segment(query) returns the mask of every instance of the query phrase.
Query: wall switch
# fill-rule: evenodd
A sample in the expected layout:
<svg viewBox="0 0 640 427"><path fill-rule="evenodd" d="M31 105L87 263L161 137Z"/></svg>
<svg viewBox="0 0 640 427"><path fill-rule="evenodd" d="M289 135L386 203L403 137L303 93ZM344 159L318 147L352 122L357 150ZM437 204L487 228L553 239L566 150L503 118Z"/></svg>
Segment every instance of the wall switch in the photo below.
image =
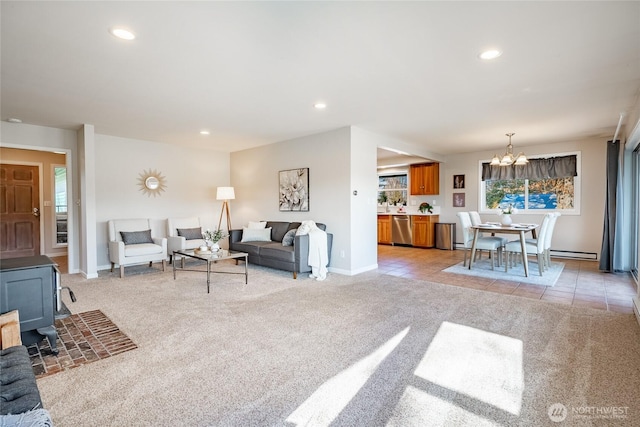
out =
<svg viewBox="0 0 640 427"><path fill-rule="evenodd" d="M343 250L340 251L340 256L341 258L345 258L345 251Z"/></svg>
<svg viewBox="0 0 640 427"><path fill-rule="evenodd" d="M50 201L44 201L43 203L45 207L50 207L52 206L52 202Z"/></svg>

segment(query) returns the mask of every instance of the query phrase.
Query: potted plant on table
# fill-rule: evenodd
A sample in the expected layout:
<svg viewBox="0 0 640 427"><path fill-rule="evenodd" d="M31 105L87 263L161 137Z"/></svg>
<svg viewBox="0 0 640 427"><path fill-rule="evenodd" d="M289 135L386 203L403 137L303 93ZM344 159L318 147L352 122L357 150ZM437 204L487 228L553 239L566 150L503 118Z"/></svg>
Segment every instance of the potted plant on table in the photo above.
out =
<svg viewBox="0 0 640 427"><path fill-rule="evenodd" d="M511 203L506 207L505 208L499 207L498 210L498 214L501 218L501 223L504 225L510 225L512 224L512 220L511 215L517 213L517 208L514 207L512 203Z"/></svg>
<svg viewBox="0 0 640 427"><path fill-rule="evenodd" d="M207 246L210 250L214 252L220 249L218 242L228 236L223 230L217 229L213 231L208 229L202 233L203 238L206 242Z"/></svg>

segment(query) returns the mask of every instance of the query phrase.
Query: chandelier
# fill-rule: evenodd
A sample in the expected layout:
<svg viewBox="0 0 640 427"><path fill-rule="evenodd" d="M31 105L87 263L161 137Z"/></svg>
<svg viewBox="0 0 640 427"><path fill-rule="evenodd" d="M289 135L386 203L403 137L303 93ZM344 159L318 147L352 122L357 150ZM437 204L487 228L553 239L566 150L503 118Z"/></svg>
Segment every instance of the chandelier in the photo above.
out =
<svg viewBox="0 0 640 427"><path fill-rule="evenodd" d="M506 150L505 154L501 157L496 154L492 159L490 165L497 166L508 166L513 164L518 165L524 165L528 163L528 160L525 154L521 152L514 156L513 151L513 147L511 141L511 137L516 133L507 133L506 136L509 137L509 143Z"/></svg>

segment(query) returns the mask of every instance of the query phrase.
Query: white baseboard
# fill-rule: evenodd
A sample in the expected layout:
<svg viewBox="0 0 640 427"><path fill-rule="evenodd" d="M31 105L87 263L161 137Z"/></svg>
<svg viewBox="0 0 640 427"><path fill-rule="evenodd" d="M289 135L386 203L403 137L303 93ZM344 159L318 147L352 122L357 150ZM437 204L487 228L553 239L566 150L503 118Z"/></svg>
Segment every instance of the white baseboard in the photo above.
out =
<svg viewBox="0 0 640 427"><path fill-rule="evenodd" d="M339 274L343 275L352 276L363 273L369 271L377 269L378 267L377 263L372 265L368 266L355 270L346 270L337 268L329 267L328 270L330 272Z"/></svg>

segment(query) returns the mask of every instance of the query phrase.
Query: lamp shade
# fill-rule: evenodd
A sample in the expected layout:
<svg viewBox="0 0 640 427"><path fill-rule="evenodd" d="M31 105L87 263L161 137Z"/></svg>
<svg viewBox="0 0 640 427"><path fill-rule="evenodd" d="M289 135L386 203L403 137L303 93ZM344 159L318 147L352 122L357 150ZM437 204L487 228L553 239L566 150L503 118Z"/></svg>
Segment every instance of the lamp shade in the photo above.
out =
<svg viewBox="0 0 640 427"><path fill-rule="evenodd" d="M217 200L230 200L235 199L234 187L217 187Z"/></svg>

